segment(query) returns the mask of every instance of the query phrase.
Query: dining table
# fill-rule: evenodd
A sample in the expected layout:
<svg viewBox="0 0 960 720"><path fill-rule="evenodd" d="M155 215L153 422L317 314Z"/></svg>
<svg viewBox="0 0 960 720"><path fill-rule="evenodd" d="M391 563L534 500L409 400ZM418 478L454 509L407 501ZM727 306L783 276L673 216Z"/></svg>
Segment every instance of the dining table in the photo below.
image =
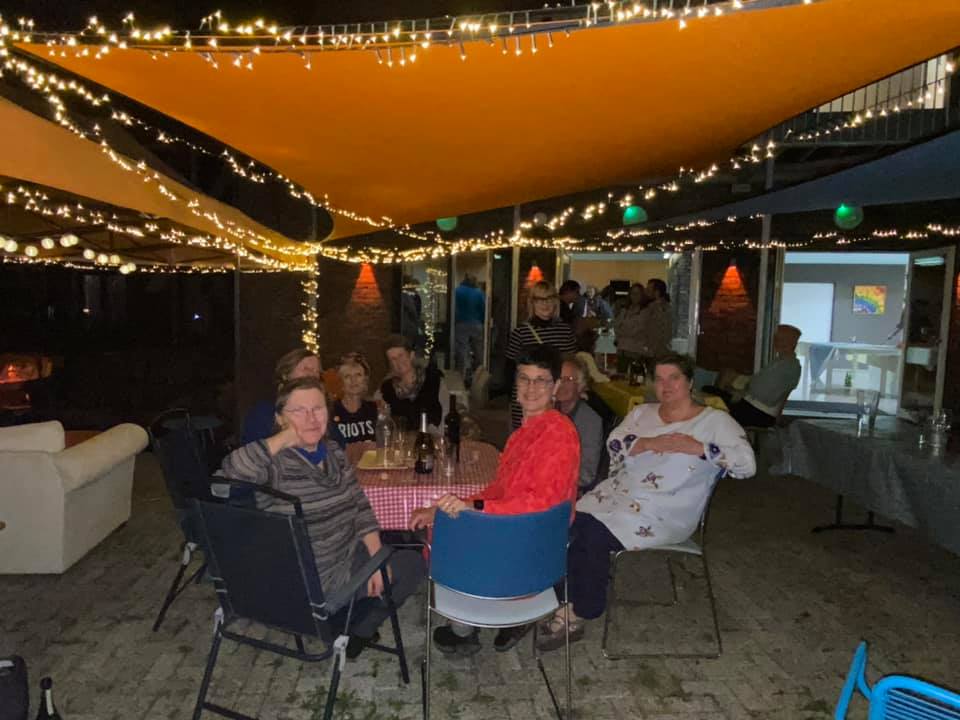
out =
<svg viewBox="0 0 960 720"><path fill-rule="evenodd" d="M960 450L955 437L944 447L936 448L920 443L920 431L916 425L892 416L877 417L874 428L858 432L856 419L805 418L793 421L787 427L778 429L783 455L782 465L775 469L778 474L800 476L828 488L838 494L834 523L817 527L815 531L835 529L892 530L871 520L874 512L917 529L934 542L956 554L960 554ZM843 518L843 498L850 498L871 513L866 523L852 524Z"/></svg>
<svg viewBox="0 0 960 720"><path fill-rule="evenodd" d="M417 474L410 463L397 467L379 467L368 469L357 467L366 452L376 450L375 443L368 441L353 443L347 446L347 457L355 467L358 481L368 499L382 529L387 530L406 530L413 510L431 505L444 494L452 494L462 498L471 497L486 488L494 479L499 459L499 452L495 446L484 442L465 439L461 442L459 461L453 461L449 474L441 461L436 462L430 474Z"/></svg>
<svg viewBox="0 0 960 720"><path fill-rule="evenodd" d="M653 383L649 381L639 385L630 383L625 380L612 380L605 383L594 383L591 388L618 417L623 418L638 405L648 402L656 402L656 396ZM695 400L709 407L722 411L729 412L728 407L722 398L717 395L695 391L694 396Z"/></svg>

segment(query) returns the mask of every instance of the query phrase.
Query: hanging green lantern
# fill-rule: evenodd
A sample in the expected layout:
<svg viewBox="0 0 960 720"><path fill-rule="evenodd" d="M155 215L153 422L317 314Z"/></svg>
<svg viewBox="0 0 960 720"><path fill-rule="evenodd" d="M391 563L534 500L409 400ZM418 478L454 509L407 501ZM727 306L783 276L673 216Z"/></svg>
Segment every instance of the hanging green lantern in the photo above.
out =
<svg viewBox="0 0 960 720"><path fill-rule="evenodd" d="M834 221L836 226L843 230L852 230L861 224L864 218L863 210L858 206L842 203L836 210L834 214Z"/></svg>
<svg viewBox="0 0 960 720"><path fill-rule="evenodd" d="M622 219L624 225L633 225L643 223L647 221L648 217L647 213L641 206L631 205L624 209Z"/></svg>
<svg viewBox="0 0 960 720"><path fill-rule="evenodd" d="M437 227L442 231L449 232L453 231L457 227L458 221L458 217L455 216L451 217L437 218L436 223Z"/></svg>

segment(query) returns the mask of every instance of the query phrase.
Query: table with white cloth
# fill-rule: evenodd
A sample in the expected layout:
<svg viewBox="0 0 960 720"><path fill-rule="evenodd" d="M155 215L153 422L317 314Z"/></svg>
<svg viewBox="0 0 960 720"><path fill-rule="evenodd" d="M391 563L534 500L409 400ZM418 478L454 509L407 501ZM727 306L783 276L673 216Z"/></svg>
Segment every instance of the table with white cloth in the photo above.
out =
<svg viewBox="0 0 960 720"><path fill-rule="evenodd" d="M445 494L452 494L465 498L480 492L494 480L499 459L499 451L492 444L464 439L460 449L460 461L456 466L452 476L446 477L440 468L441 463L436 463L433 473L426 475L416 474L412 468L383 470L357 470L357 479L369 500L382 530L407 529L411 514L416 509L428 506ZM348 458L355 466L365 452L376 448L371 441L350 444L347 449Z"/></svg>
<svg viewBox="0 0 960 720"><path fill-rule="evenodd" d="M918 427L893 417L879 417L875 429L858 438L854 419L799 419L779 431L783 453L782 474L802 476L832 490L840 496L849 497L867 509L916 528L934 542L960 555L960 454L954 437L945 450L935 452L927 446L918 447Z"/></svg>

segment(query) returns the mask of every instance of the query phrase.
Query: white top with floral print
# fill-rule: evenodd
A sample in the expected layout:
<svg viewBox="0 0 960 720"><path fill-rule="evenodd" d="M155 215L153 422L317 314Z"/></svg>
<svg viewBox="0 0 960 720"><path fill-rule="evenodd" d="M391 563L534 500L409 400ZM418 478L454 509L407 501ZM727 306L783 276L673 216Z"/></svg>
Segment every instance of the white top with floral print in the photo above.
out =
<svg viewBox="0 0 960 720"><path fill-rule="evenodd" d="M608 479L578 500L577 511L591 514L606 525L628 550L683 542L693 534L716 480L724 474L747 478L755 473L755 456L743 430L727 413L707 407L691 420L667 424L659 416L659 403L648 403L635 408L609 436L610 472ZM669 433L684 433L703 443L705 453L700 457L677 453L660 454L647 451L631 457L628 452L638 437L652 437Z"/></svg>

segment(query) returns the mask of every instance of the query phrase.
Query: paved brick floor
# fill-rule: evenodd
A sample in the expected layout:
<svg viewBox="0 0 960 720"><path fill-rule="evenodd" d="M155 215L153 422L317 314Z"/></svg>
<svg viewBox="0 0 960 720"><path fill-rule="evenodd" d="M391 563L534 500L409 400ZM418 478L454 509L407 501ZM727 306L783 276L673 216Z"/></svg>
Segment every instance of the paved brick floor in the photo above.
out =
<svg viewBox="0 0 960 720"><path fill-rule="evenodd" d="M913 530L901 529L894 536L848 533L811 535L808 528L829 516L833 498L812 483L792 478L724 482L715 499L709 543L724 649L720 659L605 660L600 652L601 622L589 625L586 639L573 647L577 718L733 719L738 718L828 718L857 640L871 641L871 667L878 672L904 671L960 687L960 559L926 543ZM189 717L209 644L214 599L209 585L192 586L172 608L165 624L156 635L149 628L173 570L179 540L153 457L146 453L138 459L133 518L63 576L0 576L0 654L15 652L28 658L33 688L43 674L54 676L60 708L68 720ZM548 699L537 676L527 642L505 654L493 653L488 632L485 651L469 659L435 658L435 718L550 718ZM302 667L294 662L226 644L211 696L264 718L312 719L316 693L326 683L326 667ZM709 624L696 565L675 566L684 604L679 612L667 607L627 608L615 616L612 637L622 649L709 644ZM419 717L419 686L401 687L394 662L369 651L349 667L340 717L372 720ZM625 567L619 592L664 600L666 569L647 557L639 566ZM413 601L401 613L413 663L422 655L422 604ZM555 675L560 671L559 654L547 665Z"/></svg>

